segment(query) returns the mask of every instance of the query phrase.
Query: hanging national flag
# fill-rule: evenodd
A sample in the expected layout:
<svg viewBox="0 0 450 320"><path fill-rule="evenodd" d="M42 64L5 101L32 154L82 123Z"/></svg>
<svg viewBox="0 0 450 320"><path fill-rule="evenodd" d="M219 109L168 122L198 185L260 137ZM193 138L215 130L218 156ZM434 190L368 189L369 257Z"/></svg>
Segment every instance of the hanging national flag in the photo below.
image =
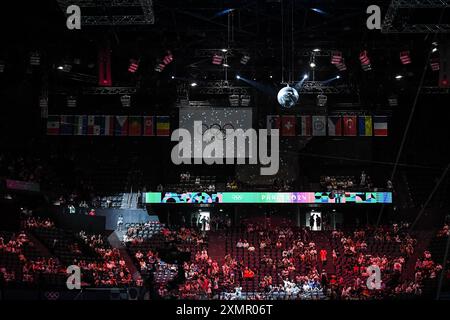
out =
<svg viewBox="0 0 450 320"><path fill-rule="evenodd" d="M58 116L53 115L49 115L47 119L47 135L59 135L60 129L60 117Z"/></svg>
<svg viewBox="0 0 450 320"><path fill-rule="evenodd" d="M169 136L170 134L170 117L168 116L157 116L156 129L156 135L159 136Z"/></svg>
<svg viewBox="0 0 450 320"><path fill-rule="evenodd" d="M268 115L267 118L267 131L268 135L271 135L271 131L276 129L279 130L280 128L280 126L281 120L279 115Z"/></svg>
<svg viewBox="0 0 450 320"><path fill-rule="evenodd" d="M87 129L88 119L86 115L76 115L78 116L74 116L74 135L86 135L87 133Z"/></svg>
<svg viewBox="0 0 450 320"><path fill-rule="evenodd" d="M103 136L113 136L114 134L114 116L108 115L103 116L99 117L100 135Z"/></svg>
<svg viewBox="0 0 450 320"><path fill-rule="evenodd" d="M146 136L154 136L154 117L152 116L144 116L143 119L143 135Z"/></svg>
<svg viewBox="0 0 450 320"><path fill-rule="evenodd" d="M115 116L115 121L114 128L115 136L127 136L128 134L128 116Z"/></svg>
<svg viewBox="0 0 450 320"><path fill-rule="evenodd" d="M93 135L97 136L104 135L105 125L105 120L104 116L94 116Z"/></svg>
<svg viewBox="0 0 450 320"><path fill-rule="evenodd" d="M311 136L312 130L312 120L310 115L302 115L304 116L299 116L297 120L297 134L300 136Z"/></svg>
<svg viewBox="0 0 450 320"><path fill-rule="evenodd" d="M295 136L296 124L296 116L294 115L285 115L281 117L281 136Z"/></svg>
<svg viewBox="0 0 450 320"><path fill-rule="evenodd" d="M312 119L312 135L315 136L326 136L326 116L313 116Z"/></svg>
<svg viewBox="0 0 450 320"><path fill-rule="evenodd" d="M371 136L373 135L372 130L372 116L359 116L358 120L359 130L359 135L362 136Z"/></svg>
<svg viewBox="0 0 450 320"><path fill-rule="evenodd" d="M87 135L95 135L95 116L91 115L90 115L86 117L88 117L87 131Z"/></svg>
<svg viewBox="0 0 450 320"><path fill-rule="evenodd" d="M346 136L356 136L357 134L357 117L355 116L344 116L343 119L343 135Z"/></svg>
<svg viewBox="0 0 450 320"><path fill-rule="evenodd" d="M331 136L342 136L342 118L339 116L329 116L328 119L328 135Z"/></svg>
<svg viewBox="0 0 450 320"><path fill-rule="evenodd" d="M131 136L141 136L142 134L142 117L140 116L130 116L129 119L129 128L128 135Z"/></svg>
<svg viewBox="0 0 450 320"><path fill-rule="evenodd" d="M373 118L374 136L388 136L388 126L387 117L385 116L374 116Z"/></svg>
<svg viewBox="0 0 450 320"><path fill-rule="evenodd" d="M60 118L60 135L73 135L74 131L74 116L70 115L61 115Z"/></svg>

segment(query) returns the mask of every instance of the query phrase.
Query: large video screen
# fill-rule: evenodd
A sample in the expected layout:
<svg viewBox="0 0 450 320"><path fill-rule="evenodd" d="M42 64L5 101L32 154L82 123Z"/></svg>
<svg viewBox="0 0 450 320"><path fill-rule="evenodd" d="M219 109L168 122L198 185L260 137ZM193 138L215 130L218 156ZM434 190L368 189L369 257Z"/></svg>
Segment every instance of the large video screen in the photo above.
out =
<svg viewBox="0 0 450 320"><path fill-rule="evenodd" d="M347 192L338 195L330 192L221 192L215 193L195 192L177 193L167 192L163 194L156 192L145 193L144 202L148 204L165 203L216 203L237 204L264 203L268 204L285 203L321 204L345 204L347 203L366 204L392 203L392 192Z"/></svg>
<svg viewBox="0 0 450 320"><path fill-rule="evenodd" d="M223 135L222 139L225 143L227 136L226 129L232 129L234 130L239 129L246 130L252 128L252 108L229 108L209 107L207 108L201 107L180 108L179 115L179 127L188 130L193 138L195 132L194 127L194 122L198 121L202 121L202 126L197 129L197 134L202 134L209 129L217 129L221 131ZM201 154L208 142L203 142L202 146L193 144L191 150L191 157L194 158L196 154ZM237 150L235 147L234 157L238 156Z"/></svg>

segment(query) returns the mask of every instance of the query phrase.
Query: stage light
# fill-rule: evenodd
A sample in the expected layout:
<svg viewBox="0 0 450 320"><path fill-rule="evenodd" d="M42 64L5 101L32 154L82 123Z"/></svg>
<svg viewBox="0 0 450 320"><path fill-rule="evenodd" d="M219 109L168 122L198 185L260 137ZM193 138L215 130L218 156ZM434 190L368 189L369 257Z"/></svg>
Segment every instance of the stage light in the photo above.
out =
<svg viewBox="0 0 450 320"><path fill-rule="evenodd" d="M48 106L48 98L44 96L41 96L39 100L39 106L42 108L47 108Z"/></svg>
<svg viewBox="0 0 450 320"><path fill-rule="evenodd" d="M221 51L225 53L229 50L226 49L222 49Z"/></svg>
<svg viewBox="0 0 450 320"><path fill-rule="evenodd" d="M33 52L32 54L31 52L30 59L30 65L35 66L39 66L40 64L40 56L39 52Z"/></svg>
<svg viewBox="0 0 450 320"><path fill-rule="evenodd" d="M175 79L175 76L171 76L171 79Z"/></svg>
<svg viewBox="0 0 450 320"><path fill-rule="evenodd" d="M196 87L197 85L197 83L196 82L192 82L190 85L192 86L190 87Z"/></svg>
<svg viewBox="0 0 450 320"><path fill-rule="evenodd" d="M223 59L224 59L222 55L216 54L214 54L212 58L212 64L217 65L222 65Z"/></svg>
<svg viewBox="0 0 450 320"><path fill-rule="evenodd" d="M308 74L305 74L303 77L303 79L308 79L309 78Z"/></svg>
<svg viewBox="0 0 450 320"><path fill-rule="evenodd" d="M310 65L311 68L315 68L316 67L316 63L315 62L311 62Z"/></svg>
<svg viewBox="0 0 450 320"><path fill-rule="evenodd" d="M229 102L231 107L238 107L239 105L239 95L230 95L229 98Z"/></svg>
<svg viewBox="0 0 450 320"><path fill-rule="evenodd" d="M311 8L311 10L315 12L323 15L327 15L328 13L318 8Z"/></svg>
<svg viewBox="0 0 450 320"><path fill-rule="evenodd" d="M130 59L129 67L128 68L128 72L133 73L135 73L137 70L139 66L139 61L134 59Z"/></svg>
<svg viewBox="0 0 450 320"><path fill-rule="evenodd" d="M154 69L157 72L163 72L166 66L170 64L174 59L172 54L169 50L166 55L160 60L159 59ZM130 60L130 66L128 70L128 71L132 73L136 72L137 69L139 64L139 61L135 60Z"/></svg>
<svg viewBox="0 0 450 320"><path fill-rule="evenodd" d="M438 51L438 47L437 49L436 47L432 49L433 54L434 53Z"/></svg>
<svg viewBox="0 0 450 320"><path fill-rule="evenodd" d="M57 66L57 69L65 72L70 72L72 68L72 65L68 64L65 64Z"/></svg>
<svg viewBox="0 0 450 320"><path fill-rule="evenodd" d="M331 63L335 65L341 64L343 61L343 59L342 52L338 51L333 51L331 55Z"/></svg>
<svg viewBox="0 0 450 320"><path fill-rule="evenodd" d="M77 105L77 101L76 97L72 96L68 96L67 99L66 104L67 102L67 107L71 108L75 108Z"/></svg>
<svg viewBox="0 0 450 320"><path fill-rule="evenodd" d="M342 52L338 51L334 51L332 54L331 61L332 64L336 66L336 67L339 71L343 71L347 70L347 69L344 58L343 59Z"/></svg>
<svg viewBox="0 0 450 320"><path fill-rule="evenodd" d="M336 79L340 79L340 75L338 75L337 74Z"/></svg>
<svg viewBox="0 0 450 320"><path fill-rule="evenodd" d="M408 51L404 51L400 53L400 60L403 65L411 64L412 60L411 62L410 52Z"/></svg>
<svg viewBox="0 0 450 320"><path fill-rule="evenodd" d="M274 77L271 75L268 77L271 79Z"/></svg>
<svg viewBox="0 0 450 320"><path fill-rule="evenodd" d="M440 62L439 58L434 58L430 59L430 64L432 71L439 71L440 69Z"/></svg>
<svg viewBox="0 0 450 320"><path fill-rule="evenodd" d="M238 80L242 78L238 75L236 75L236 79L238 79Z"/></svg>
<svg viewBox="0 0 450 320"><path fill-rule="evenodd" d="M231 66L225 63L221 66L225 67L229 67Z"/></svg>
<svg viewBox="0 0 450 320"><path fill-rule="evenodd" d="M370 58L369 59L368 54L366 50L365 50L361 52L359 57L363 71L368 71L372 70Z"/></svg>
<svg viewBox="0 0 450 320"><path fill-rule="evenodd" d="M163 59L164 64L166 65L170 64L173 60L173 56L171 52L169 50L168 53L166 55Z"/></svg>
<svg viewBox="0 0 450 320"><path fill-rule="evenodd" d="M162 63L158 63L155 67L154 69L156 72L160 72L160 73L164 70L166 65Z"/></svg>
<svg viewBox="0 0 450 320"><path fill-rule="evenodd" d="M395 79L399 80L403 78L403 76L401 75L397 75L396 74Z"/></svg>
<svg viewBox="0 0 450 320"><path fill-rule="evenodd" d="M240 63L244 65L246 65L250 59L250 56L249 55L245 55L240 59Z"/></svg>
<svg viewBox="0 0 450 320"><path fill-rule="evenodd" d="M320 52L320 49L319 48L315 48L314 50L313 48L313 52Z"/></svg>
<svg viewBox="0 0 450 320"><path fill-rule="evenodd" d="M392 96L388 98L388 102L389 106L394 107L398 106L398 100L397 96Z"/></svg>
<svg viewBox="0 0 450 320"><path fill-rule="evenodd" d="M120 97L121 103L123 108L124 107L130 107L131 105L131 96L129 95L124 95Z"/></svg>
<svg viewBox="0 0 450 320"><path fill-rule="evenodd" d="M227 9L223 10L214 15L214 17L218 17L232 12L235 10L233 9Z"/></svg>
<svg viewBox="0 0 450 320"><path fill-rule="evenodd" d="M317 96L317 100L316 102L318 107L325 107L327 103L327 96L322 94L320 94Z"/></svg>
<svg viewBox="0 0 450 320"><path fill-rule="evenodd" d="M250 105L250 101L251 99L250 95L242 95L241 98L241 106L245 106L246 107Z"/></svg>

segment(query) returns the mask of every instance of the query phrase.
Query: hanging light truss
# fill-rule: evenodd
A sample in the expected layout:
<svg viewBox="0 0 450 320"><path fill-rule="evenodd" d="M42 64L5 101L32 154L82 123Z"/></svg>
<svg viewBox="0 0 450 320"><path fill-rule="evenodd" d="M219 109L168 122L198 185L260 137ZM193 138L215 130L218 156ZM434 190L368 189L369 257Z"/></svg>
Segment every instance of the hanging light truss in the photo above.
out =
<svg viewBox="0 0 450 320"><path fill-rule="evenodd" d="M443 9L450 8L450 0L392 0L392 1L388 9L381 28L382 33L450 33L450 24L431 23L425 24L410 24L404 23L401 25L396 24L396 19L400 17L399 11L402 9L437 9L441 8Z"/></svg>
<svg viewBox="0 0 450 320"><path fill-rule="evenodd" d="M153 0L105 0L101 1L93 0L57 0L61 10L65 13L68 6L73 5L79 6L81 10L81 26L109 26L132 25L150 25L155 23L153 4ZM122 12L130 12L134 14L118 15L111 15L107 13L109 8L118 9ZM102 12L102 15L87 15L82 12L90 12L95 11Z"/></svg>

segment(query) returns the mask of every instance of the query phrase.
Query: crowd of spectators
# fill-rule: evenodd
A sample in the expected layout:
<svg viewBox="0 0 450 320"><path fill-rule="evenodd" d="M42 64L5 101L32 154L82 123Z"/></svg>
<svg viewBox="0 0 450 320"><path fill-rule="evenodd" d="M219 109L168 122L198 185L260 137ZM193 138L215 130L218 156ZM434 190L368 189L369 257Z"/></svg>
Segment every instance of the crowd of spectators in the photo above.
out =
<svg viewBox="0 0 450 320"><path fill-rule="evenodd" d="M33 217L29 217L23 220L23 226L28 229L38 228L49 229L54 228L55 226L54 222L49 218Z"/></svg>
<svg viewBox="0 0 450 320"><path fill-rule="evenodd" d="M94 261L82 260L73 262L77 265L84 271L96 286L119 286L130 285L134 283L131 273L126 265L125 261L121 256L119 250L116 248L111 248L105 237L99 234L88 234L81 230L78 235L79 238L96 253L97 257Z"/></svg>
<svg viewBox="0 0 450 320"><path fill-rule="evenodd" d="M362 171L359 178L350 175L340 176L336 176L328 175L320 177L320 185L324 191L333 192L337 193L342 192L356 190L372 190L374 187L374 183L371 177L364 171ZM389 179L386 183L386 189L393 189L393 184Z"/></svg>
<svg viewBox="0 0 450 320"><path fill-rule="evenodd" d="M322 188L327 191L332 192L330 191L345 190L350 190L356 185L354 176L322 176L320 179L320 183Z"/></svg>
<svg viewBox="0 0 450 320"><path fill-rule="evenodd" d="M0 177L8 178L8 179L40 183L47 173L43 161L37 158L25 157L21 155L11 154L6 154L0 153Z"/></svg>
<svg viewBox="0 0 450 320"><path fill-rule="evenodd" d="M0 237L0 254L7 253L15 255L19 263L11 270L9 270L4 266L0 268L0 272L6 282L15 282L27 284L34 284L38 279L39 275L46 274L60 274L66 271L57 258L51 257L27 256L26 250L33 250L34 245L25 232L22 231L17 234L12 234L7 241L4 237Z"/></svg>
<svg viewBox="0 0 450 320"><path fill-rule="evenodd" d="M449 237L450 235L450 228L448 224L444 224L444 226L438 231L437 236L441 238L444 237Z"/></svg>

